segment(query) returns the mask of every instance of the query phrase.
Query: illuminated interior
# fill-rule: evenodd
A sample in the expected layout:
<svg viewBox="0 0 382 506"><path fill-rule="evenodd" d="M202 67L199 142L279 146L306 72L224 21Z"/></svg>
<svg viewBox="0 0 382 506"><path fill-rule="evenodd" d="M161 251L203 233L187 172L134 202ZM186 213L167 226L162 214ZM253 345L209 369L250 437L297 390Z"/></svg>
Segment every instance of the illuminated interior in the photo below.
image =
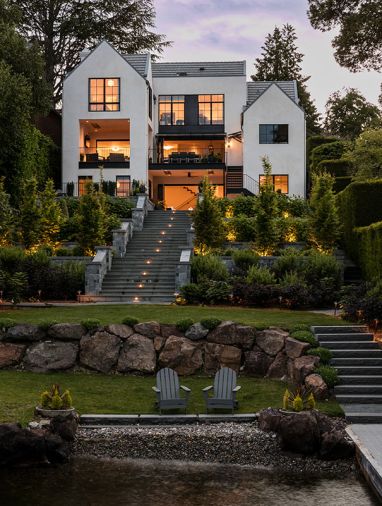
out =
<svg viewBox="0 0 382 506"><path fill-rule="evenodd" d="M93 78L89 80L89 111L120 111L120 78Z"/></svg>
<svg viewBox="0 0 382 506"><path fill-rule="evenodd" d="M162 145L159 162L168 163L225 163L225 142L221 140L208 140L204 141L192 140L184 140L180 141L164 140Z"/></svg>
<svg viewBox="0 0 382 506"><path fill-rule="evenodd" d="M112 162L127 162L130 158L130 120L100 120L80 120L80 161L85 162L107 161Z"/></svg>
<svg viewBox="0 0 382 506"><path fill-rule="evenodd" d="M288 179L288 175L272 175L271 177L270 175L272 185L273 185L275 191L286 194L289 192L288 183L289 183ZM260 186L266 183L266 176L262 175L259 179Z"/></svg>

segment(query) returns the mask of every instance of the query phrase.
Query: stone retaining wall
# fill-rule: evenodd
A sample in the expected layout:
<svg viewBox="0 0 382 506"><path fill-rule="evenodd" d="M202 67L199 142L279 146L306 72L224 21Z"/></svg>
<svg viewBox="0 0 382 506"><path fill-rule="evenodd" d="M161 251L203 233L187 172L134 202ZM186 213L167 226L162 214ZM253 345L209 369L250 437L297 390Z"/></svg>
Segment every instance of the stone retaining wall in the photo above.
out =
<svg viewBox="0 0 382 506"><path fill-rule="evenodd" d="M318 357L305 355L309 345L291 338L287 332L282 329L271 327L262 331L230 321L224 321L214 329L209 331L199 323L195 323L184 333L178 330L175 325L152 322L139 323L132 327L121 324L110 324L89 332L80 324L61 323L53 325L46 331L34 324L19 324L7 329L0 330L0 369L14 368L43 373L57 371L87 369L107 374L119 373L152 374L162 367L174 368L180 375L190 375L201 372L212 376L221 366L227 366L246 375L291 381L296 384L307 384L312 388L317 398L326 398L327 388L321 377L314 372L319 361Z"/></svg>

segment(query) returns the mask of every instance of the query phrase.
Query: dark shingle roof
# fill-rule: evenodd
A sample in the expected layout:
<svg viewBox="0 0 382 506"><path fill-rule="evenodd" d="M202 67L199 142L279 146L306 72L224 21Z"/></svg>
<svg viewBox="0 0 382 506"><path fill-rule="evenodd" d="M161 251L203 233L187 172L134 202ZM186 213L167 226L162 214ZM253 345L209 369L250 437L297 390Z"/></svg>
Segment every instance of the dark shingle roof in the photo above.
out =
<svg viewBox="0 0 382 506"><path fill-rule="evenodd" d="M175 77L213 77L236 76L246 76L246 61L231 61L229 62L182 62L160 63L153 63L152 68L153 76L154 78Z"/></svg>
<svg viewBox="0 0 382 506"><path fill-rule="evenodd" d="M148 67L148 63L150 56L147 52L146 54L124 54L123 57L142 77L146 78L147 76Z"/></svg>
<svg viewBox="0 0 382 506"><path fill-rule="evenodd" d="M260 97L259 96L263 93L273 84L277 85L297 104L299 104L296 81L253 81L247 83L247 108Z"/></svg>

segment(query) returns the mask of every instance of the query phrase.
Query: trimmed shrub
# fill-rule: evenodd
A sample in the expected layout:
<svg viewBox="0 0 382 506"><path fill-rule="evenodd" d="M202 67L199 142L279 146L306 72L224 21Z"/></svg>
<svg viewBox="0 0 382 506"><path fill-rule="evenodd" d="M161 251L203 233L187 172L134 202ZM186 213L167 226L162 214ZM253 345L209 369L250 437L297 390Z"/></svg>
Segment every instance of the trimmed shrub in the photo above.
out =
<svg viewBox="0 0 382 506"><path fill-rule="evenodd" d="M328 365L322 365L317 368L316 372L321 376L329 388L333 388L339 383L338 374L336 369Z"/></svg>
<svg viewBox="0 0 382 506"><path fill-rule="evenodd" d="M256 237L256 219L252 217L247 217L243 215L240 215L233 218L228 222L228 226L230 230L234 235L236 241L243 242L250 242L255 241Z"/></svg>
<svg viewBox="0 0 382 506"><path fill-rule="evenodd" d="M89 319L85 319L80 322L83 327L89 332L93 332L99 328L101 324L100 320L99 319L87 318Z"/></svg>
<svg viewBox="0 0 382 506"><path fill-rule="evenodd" d="M320 362L323 364L328 364L332 358L334 356L333 355L330 349L323 347L319 347L315 348L309 349L307 353L308 355L317 356L320 358Z"/></svg>
<svg viewBox="0 0 382 506"><path fill-rule="evenodd" d="M38 328L44 331L46 331L50 330L48 329L59 322L55 320L44 320L40 322L39 321Z"/></svg>
<svg viewBox="0 0 382 506"><path fill-rule="evenodd" d="M231 294L232 288L227 282L223 281L210 281L207 289L205 295L206 302L210 304L224 303L227 302Z"/></svg>
<svg viewBox="0 0 382 506"><path fill-rule="evenodd" d="M310 161L311 154L314 149L324 144L330 144L339 140L337 137L320 135L315 135L307 138L306 149L307 147L307 159Z"/></svg>
<svg viewBox="0 0 382 506"><path fill-rule="evenodd" d="M352 177L350 176L345 176L341 177L336 177L335 182L334 180L333 190L335 194L337 194L341 192L349 186L352 182Z"/></svg>
<svg viewBox="0 0 382 506"><path fill-rule="evenodd" d="M181 319L183 320L179 320L176 324L176 328L182 332L185 332L194 324L194 320L190 319Z"/></svg>
<svg viewBox="0 0 382 506"><path fill-rule="evenodd" d="M271 285L276 284L276 279L275 275L271 270L266 267L261 267L254 265L249 268L248 273L246 279L247 283L251 284L266 285Z"/></svg>
<svg viewBox="0 0 382 506"><path fill-rule="evenodd" d="M221 320L213 318L208 318L200 321L203 327L211 331L212 330L214 330L221 322Z"/></svg>
<svg viewBox="0 0 382 506"><path fill-rule="evenodd" d="M310 327L308 324L295 324L290 330L291 334L292 333L296 331L306 331L311 332Z"/></svg>
<svg viewBox="0 0 382 506"><path fill-rule="evenodd" d="M236 281L233 286L233 302L236 304L250 306L273 306L278 304L280 295L280 287L277 285L263 285L254 283L250 284L244 281Z"/></svg>
<svg viewBox="0 0 382 506"><path fill-rule="evenodd" d="M335 140L334 142L328 143L323 144L314 148L310 155L310 167L311 171L315 172L319 171L319 166L320 162L329 160L340 159L344 153L346 146L346 142L342 141Z"/></svg>
<svg viewBox="0 0 382 506"><path fill-rule="evenodd" d="M358 262L366 278L370 280L378 279L382 279L382 221L364 227L354 228L355 245L357 245L357 252Z"/></svg>
<svg viewBox="0 0 382 506"><path fill-rule="evenodd" d="M290 333L290 336L299 341L309 343L312 347L317 347L318 343L316 339L313 334L309 331L303 330L297 330L299 331L294 331Z"/></svg>
<svg viewBox="0 0 382 506"><path fill-rule="evenodd" d="M325 159L319 162L316 169L320 172L327 172L336 178L341 177L346 177L344 176L350 177L352 169L352 163L350 160L341 158L339 159Z"/></svg>
<svg viewBox="0 0 382 506"><path fill-rule="evenodd" d="M191 264L191 273L192 279L196 281L197 283L206 280L224 281L228 279L228 270L225 264L221 260L218 256L212 255L207 255L203 256L197 256L193 257Z"/></svg>
<svg viewBox="0 0 382 506"><path fill-rule="evenodd" d="M180 289L180 294L181 296L187 303L191 304L195 304L199 303L203 300L204 296L202 292L201 285L194 283L188 283L190 284L183 285Z"/></svg>
<svg viewBox="0 0 382 506"><path fill-rule="evenodd" d="M236 268L246 273L251 266L258 265L259 259L259 255L255 252L251 250L236 250L232 253L232 257Z"/></svg>
<svg viewBox="0 0 382 506"><path fill-rule="evenodd" d="M237 197L229 202L233 209L233 214L235 217L242 216L249 217L253 217L256 215L256 211L257 197L253 196L242 196Z"/></svg>
<svg viewBox="0 0 382 506"><path fill-rule="evenodd" d="M126 317L122 320L122 324L126 325L130 327L135 327L133 326L139 323L139 320L133 317Z"/></svg>
<svg viewBox="0 0 382 506"><path fill-rule="evenodd" d="M12 319L8 318L0 318L0 329L5 330L15 326L16 325L16 321Z"/></svg>

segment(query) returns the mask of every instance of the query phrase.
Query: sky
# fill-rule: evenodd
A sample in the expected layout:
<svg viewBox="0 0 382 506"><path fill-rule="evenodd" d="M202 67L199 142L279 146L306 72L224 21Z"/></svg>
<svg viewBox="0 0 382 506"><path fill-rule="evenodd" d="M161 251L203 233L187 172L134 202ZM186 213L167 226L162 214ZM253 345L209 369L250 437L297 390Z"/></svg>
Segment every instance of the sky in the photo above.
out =
<svg viewBox="0 0 382 506"><path fill-rule="evenodd" d="M307 84L320 112L324 112L326 102L330 94L345 87L357 87L369 101L377 104L382 78L380 73L366 71L354 74L339 66L334 59L331 41L336 32L321 32L312 28L306 13L308 6L307 0L154 0L157 14L156 21L156 31L165 35L174 44L164 51L162 61L246 60L248 77L253 73L255 60L261 53L261 48L267 34L273 31L274 27L289 23L295 27L298 38L297 43L299 49L305 56L303 62L303 73L311 77Z"/></svg>

